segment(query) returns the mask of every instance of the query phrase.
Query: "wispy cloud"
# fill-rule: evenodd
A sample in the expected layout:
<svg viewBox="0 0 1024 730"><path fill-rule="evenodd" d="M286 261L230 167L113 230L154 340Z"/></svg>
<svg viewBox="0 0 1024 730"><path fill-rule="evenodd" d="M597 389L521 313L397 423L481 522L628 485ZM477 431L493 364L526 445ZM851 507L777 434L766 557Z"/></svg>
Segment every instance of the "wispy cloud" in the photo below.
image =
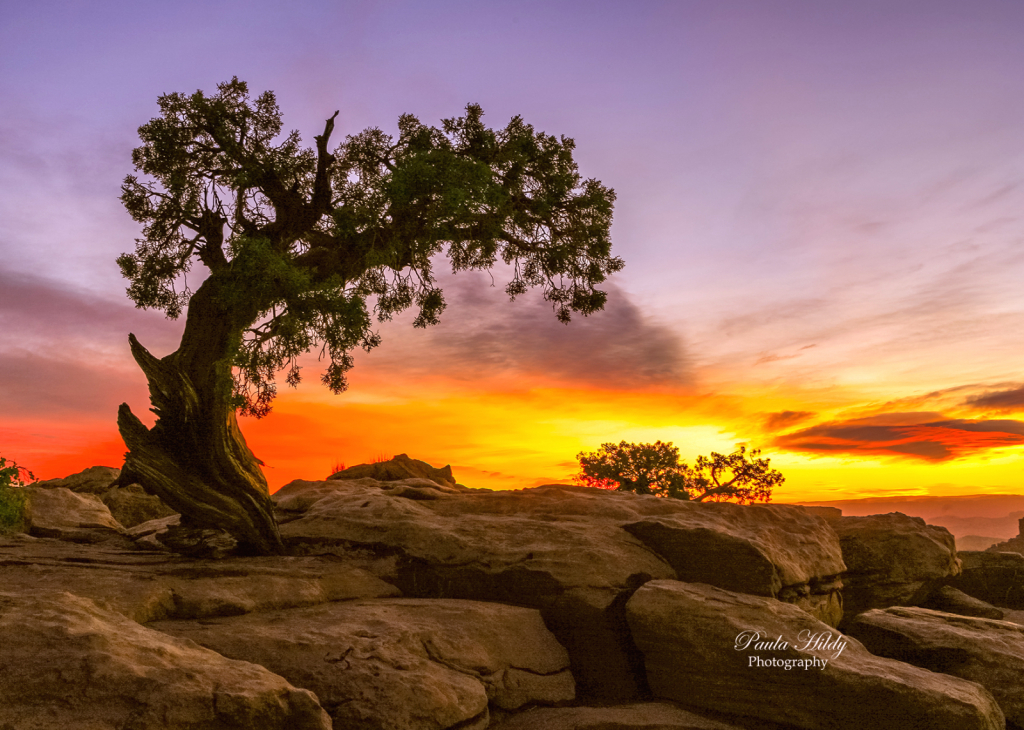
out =
<svg viewBox="0 0 1024 730"><path fill-rule="evenodd" d="M68 413L115 416L117 404L125 400L146 401L145 379L132 361L127 344L127 334L133 330L156 353L173 349L182 326L180 322L171 322L154 312L140 312L127 300L108 299L46 278L0 268L0 327L5 334L0 346L0 413L10 417Z"/></svg>
<svg viewBox="0 0 1024 730"><path fill-rule="evenodd" d="M789 450L821 454L842 454L864 456L907 456L932 461L940 461L967 456L991 449L1024 444L1024 422L1013 420L978 420L956 419L932 420L937 414L907 413L892 413L877 417L827 422L778 437L774 442L777 447Z"/></svg>
<svg viewBox="0 0 1024 730"><path fill-rule="evenodd" d="M115 343L126 348L127 334L133 330L142 340L149 340L159 347L174 347L183 325L166 319L159 312L139 310L119 291L105 297L70 286L65 282L0 267L0 323L5 335L5 343L0 343L0 348L15 346L22 348L42 347L63 350L64 356L74 356L65 349L67 343L86 344L99 348Z"/></svg>
<svg viewBox="0 0 1024 730"><path fill-rule="evenodd" d="M534 381L623 390L658 386L685 387L692 383L693 377L688 355L678 335L645 314L622 290L610 282L603 287L609 293L606 308L588 317L576 315L568 325L557 322L549 303L534 291L512 302L487 274L465 273L442 279L448 305L439 324L417 337L402 335L389 344L389 332L385 332L385 346L367 359L375 369L414 375L443 370L446 377L470 381L484 377L513 378L530 376ZM394 326L408 326L399 321Z"/></svg>
<svg viewBox="0 0 1024 730"><path fill-rule="evenodd" d="M145 379L141 372L127 369L115 370L104 364L94 365L84 358L79 360L44 356L29 352L13 353L0 351L0 413L11 418L46 416L65 414L108 416L113 420L119 403L126 401L141 404L146 402L147 395Z"/></svg>
<svg viewBox="0 0 1024 730"><path fill-rule="evenodd" d="M990 391L983 394L970 397L964 401L964 405L973 409L1008 412L1024 410L1024 385L1017 387Z"/></svg>
<svg viewBox="0 0 1024 730"><path fill-rule="evenodd" d="M764 419L763 424L766 431L775 432L785 430L797 424L805 421L815 416L815 412L787 410L768 414Z"/></svg>

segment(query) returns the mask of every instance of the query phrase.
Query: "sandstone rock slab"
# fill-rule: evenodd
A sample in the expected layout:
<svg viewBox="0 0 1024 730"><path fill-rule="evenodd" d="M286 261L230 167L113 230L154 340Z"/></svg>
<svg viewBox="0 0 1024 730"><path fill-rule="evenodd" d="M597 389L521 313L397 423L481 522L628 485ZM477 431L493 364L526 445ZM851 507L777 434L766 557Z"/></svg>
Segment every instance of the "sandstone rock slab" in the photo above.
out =
<svg viewBox="0 0 1024 730"><path fill-rule="evenodd" d="M201 647L146 628L87 599L64 593L25 596L0 592L0 727L22 730L120 730L127 727L133 730L242 730L249 727L264 730L330 730L330 720L312 693L295 687L260 666L226 658Z"/></svg>
<svg viewBox="0 0 1024 730"><path fill-rule="evenodd" d="M32 487L48 489L65 488L77 494L87 494L97 496L108 508L113 516L122 526L129 528L146 521L161 518L176 513L158 497L147 494L140 484L119 485L122 470L113 467L103 466L93 466L82 471L62 478L46 480L34 483Z"/></svg>
<svg viewBox="0 0 1024 730"><path fill-rule="evenodd" d="M119 478L121 470L117 468L105 466L92 466L80 472L61 478L47 480L36 482L33 486L44 488L66 488L76 493L100 495L109 490Z"/></svg>
<svg viewBox="0 0 1024 730"><path fill-rule="evenodd" d="M572 701L575 692L567 653L545 627L537 610L469 601L437 599L379 599L327 604L310 608L199 622L158 622L150 626L179 637L187 638L227 656L259 664L316 693L337 726L385 730L426 730L453 727L487 727L490 704L509 711L530 703L551 704Z"/></svg>
<svg viewBox="0 0 1024 730"><path fill-rule="evenodd" d="M1024 727L1024 686L1020 680L1024 675L1024 627L1006 621L962 616L916 607L894 607L882 610L872 610L861 614L848 626L848 632L859 640L873 653L979 683L993 694L1009 722Z"/></svg>
<svg viewBox="0 0 1024 730"><path fill-rule="evenodd" d="M697 707L809 729L854 730L877 727L923 730L999 730L1005 726L1003 714L988 691L973 682L924 670L890 659L874 656L857 641L843 635L794 606L772 599L729 592L711 586L670 581L653 581L638 590L627 604L627 617L637 645L644 654L650 687L655 696Z"/></svg>
<svg viewBox="0 0 1024 730"><path fill-rule="evenodd" d="M145 492L141 485L132 484L124 487L112 487L100 495L101 500L108 508L115 519L127 529L149 521L178 514L158 497Z"/></svg>
<svg viewBox="0 0 1024 730"><path fill-rule="evenodd" d="M371 478L380 481L399 481L410 478L421 478L447 487L456 488L456 482L450 465L440 468L436 468L424 461L412 459L407 454L400 454L386 461L358 465L341 470L328 477L329 480L341 480Z"/></svg>
<svg viewBox="0 0 1024 730"><path fill-rule="evenodd" d="M32 486L23 488L28 498L31 517L30 535L41 537L52 537L65 540L83 542L99 542L115 535L124 533L124 528L113 517L109 510L97 496L90 494L77 494L64 487L43 488Z"/></svg>
<svg viewBox="0 0 1024 730"><path fill-rule="evenodd" d="M708 503L682 502L673 513L625 525L624 529L637 537L667 559L681 581L706 583L728 590L776 598L797 605L831 626L838 626L843 614L840 574L846 570L839 539L824 519L802 507L785 505L741 505L730 503Z"/></svg>
<svg viewBox="0 0 1024 730"><path fill-rule="evenodd" d="M847 571L844 577L844 615L850 618L865 610L900 605L915 605L925 600L948 579L959 575L961 568L953 537L946 528L926 524L923 519L898 513L861 517L845 517L831 523L839 538Z"/></svg>

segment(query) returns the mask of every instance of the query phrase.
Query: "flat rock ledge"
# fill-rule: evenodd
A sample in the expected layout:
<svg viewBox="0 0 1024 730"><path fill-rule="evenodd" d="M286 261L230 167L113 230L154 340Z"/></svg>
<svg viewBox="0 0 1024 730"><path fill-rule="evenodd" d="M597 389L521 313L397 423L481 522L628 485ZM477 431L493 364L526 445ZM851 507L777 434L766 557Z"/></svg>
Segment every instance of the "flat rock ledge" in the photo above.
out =
<svg viewBox="0 0 1024 730"><path fill-rule="evenodd" d="M87 545L42 538L0 536L0 589L26 596L43 591L65 591L88 598L139 623L165 619L197 619L239 615L251 612L309 606L331 601L401 595L398 589L361 568L332 556L231 558L223 560L193 560L163 553L139 552L96 545Z"/></svg>

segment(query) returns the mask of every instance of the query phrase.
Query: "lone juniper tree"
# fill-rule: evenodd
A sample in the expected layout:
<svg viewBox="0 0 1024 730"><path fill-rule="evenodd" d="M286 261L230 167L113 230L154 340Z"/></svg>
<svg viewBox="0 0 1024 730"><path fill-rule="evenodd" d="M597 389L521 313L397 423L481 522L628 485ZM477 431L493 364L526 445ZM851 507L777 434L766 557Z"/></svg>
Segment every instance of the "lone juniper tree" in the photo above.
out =
<svg viewBox="0 0 1024 730"><path fill-rule="evenodd" d="M315 138L315 149L303 148L297 131L282 136L281 115L272 92L251 100L246 84L236 79L218 86L217 94L169 94L159 98L160 115L138 129L143 144L132 152L136 174L125 179L121 201L144 230L134 252L117 260L130 285L127 293L139 307L160 309L173 319L188 309L180 348L163 358L154 357L130 334L131 353L147 377L157 424L147 429L125 403L119 408L118 427L129 450L125 466L144 487L181 513L185 527L227 529L249 553L274 553L283 550L264 475L239 430L235 412L260 417L267 414L276 391L274 376L283 369L290 385L300 381L296 358L315 347L328 362L322 381L336 394L344 390L354 348L372 349L380 342L371 326L415 305L417 328L435 324L445 305L431 268L445 257L454 271L490 269L501 259L512 271L506 290L511 298L539 286L560 321L568 322L573 311L587 315L603 308L606 295L595 287L623 265L609 250L614 192L594 180L582 180L572 156L574 141L538 133L516 116L502 131L486 128L478 105L434 128L407 114L399 118L397 138L374 128L350 137L330 151L337 111ZM198 261L208 271L194 292L185 276Z"/></svg>

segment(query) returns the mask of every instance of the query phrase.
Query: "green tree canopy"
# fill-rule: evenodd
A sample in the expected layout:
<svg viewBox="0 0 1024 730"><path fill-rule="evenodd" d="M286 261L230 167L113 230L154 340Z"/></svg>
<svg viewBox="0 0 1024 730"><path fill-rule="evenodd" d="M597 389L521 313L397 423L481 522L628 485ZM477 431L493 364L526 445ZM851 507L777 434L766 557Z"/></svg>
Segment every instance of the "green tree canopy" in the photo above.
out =
<svg viewBox="0 0 1024 730"><path fill-rule="evenodd" d="M618 444L605 443L596 452L581 452L577 456L580 466L576 482L587 486L681 499L722 501L734 499L742 504L770 500L773 489L785 481L781 472L770 468L770 459L760 457L760 450L747 451L741 444L734 453L724 455L713 451L709 457L699 456L692 467L679 460L679 450L670 443L639 444L623 441Z"/></svg>
<svg viewBox="0 0 1024 730"><path fill-rule="evenodd" d="M483 125L481 107L469 104L463 117L444 120L440 128L427 126L408 113L399 119L397 138L374 128L348 138L331 152L327 149L337 113L315 139L316 149L304 148L296 130L283 136L280 110L271 91L251 101L246 83L236 79L218 86L217 95L171 93L158 99L161 115L138 129L143 145L133 151L134 168L145 177L127 176L121 202L144 229L134 253L122 255L117 262L130 283L128 294L140 307L161 309L173 318L180 315L194 294L185 276L197 262L225 280L218 297L243 314L237 342L232 342L236 401L245 414L265 416L276 391L274 375L285 368L289 384L300 380L296 357L316 347L330 360L322 381L334 392L344 391L353 348L374 348L381 340L372 330L372 312L380 322L415 305L417 328L436 323L445 303L432 271L436 256L445 254L453 271L490 269L500 260L512 268L506 291L513 298L538 285L563 323L575 312L586 315L603 308L606 296L595 287L624 264L609 252L614 192L593 179L583 180L573 159L574 140L539 133L517 116L497 132Z"/></svg>

